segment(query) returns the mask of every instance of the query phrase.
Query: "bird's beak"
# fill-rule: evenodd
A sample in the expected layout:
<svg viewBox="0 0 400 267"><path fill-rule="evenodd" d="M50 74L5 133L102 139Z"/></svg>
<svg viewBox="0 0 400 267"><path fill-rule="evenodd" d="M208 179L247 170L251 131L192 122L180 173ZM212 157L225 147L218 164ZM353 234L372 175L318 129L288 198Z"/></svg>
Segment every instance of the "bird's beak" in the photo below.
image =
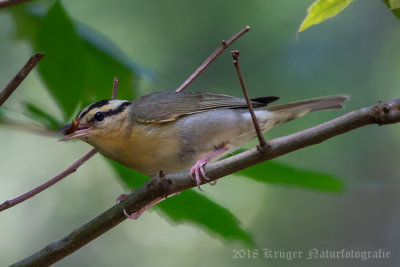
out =
<svg viewBox="0 0 400 267"><path fill-rule="evenodd" d="M72 123L65 126L58 130L57 133L61 133L65 135L65 136L58 140L60 141L64 141L80 137L85 136L87 135L91 127L90 125L83 124L79 124L79 120L77 119L72 122Z"/></svg>

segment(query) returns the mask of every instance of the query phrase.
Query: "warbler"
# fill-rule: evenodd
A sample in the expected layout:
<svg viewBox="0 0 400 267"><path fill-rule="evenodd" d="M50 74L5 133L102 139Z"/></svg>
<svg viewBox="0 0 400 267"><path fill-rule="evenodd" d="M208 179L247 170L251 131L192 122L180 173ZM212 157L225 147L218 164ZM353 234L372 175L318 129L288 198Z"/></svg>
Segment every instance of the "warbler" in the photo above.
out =
<svg viewBox="0 0 400 267"><path fill-rule="evenodd" d="M155 175L159 173L172 173L191 169L191 175L199 187L201 182L200 176L207 178L202 167L209 162L217 160L255 138L256 132L245 99L219 94L184 92L159 92L140 97L133 101L121 100L102 100L86 107L80 112L72 123L59 130L65 135L61 141L77 138L83 140L96 148L101 154L126 166L147 175ZM279 124L302 116L309 112L330 109L342 108L342 104L349 98L345 95L336 95L272 106L268 105L280 98L272 96L251 99L252 106L263 133Z"/></svg>

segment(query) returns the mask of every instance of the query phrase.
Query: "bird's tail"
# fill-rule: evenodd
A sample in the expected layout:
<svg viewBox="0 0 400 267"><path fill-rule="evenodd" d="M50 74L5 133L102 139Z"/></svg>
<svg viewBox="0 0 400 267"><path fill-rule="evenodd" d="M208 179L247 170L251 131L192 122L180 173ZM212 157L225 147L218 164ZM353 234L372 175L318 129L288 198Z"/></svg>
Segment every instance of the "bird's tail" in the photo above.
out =
<svg viewBox="0 0 400 267"><path fill-rule="evenodd" d="M349 99L349 95L337 95L335 96L330 96L317 98L285 104L273 106L268 106L266 109L274 114L275 120L275 125L280 123L289 121L296 118L303 116L308 113L311 112L322 110L343 108L343 103Z"/></svg>

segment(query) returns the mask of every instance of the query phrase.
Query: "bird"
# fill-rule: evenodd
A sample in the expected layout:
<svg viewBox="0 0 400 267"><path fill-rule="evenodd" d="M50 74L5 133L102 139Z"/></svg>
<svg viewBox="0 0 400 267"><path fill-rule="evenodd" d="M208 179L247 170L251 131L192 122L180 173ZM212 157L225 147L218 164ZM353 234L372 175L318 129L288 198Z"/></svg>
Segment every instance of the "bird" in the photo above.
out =
<svg viewBox="0 0 400 267"><path fill-rule="evenodd" d="M215 161L240 148L246 143L257 137L250 113L245 99L223 94L166 91L153 93L140 97L132 101L112 99L102 100L89 105L79 112L71 124L66 125L58 131L64 135L59 141L79 139L93 146L103 155L143 174L152 176L162 173L174 173L190 169L190 174L200 189L201 177L208 179L203 168L207 163ZM277 105L269 105L280 98L275 96L252 98L251 104L263 134L276 125L298 118L310 112L322 110L343 108L343 102L348 101L349 95L335 95Z"/></svg>

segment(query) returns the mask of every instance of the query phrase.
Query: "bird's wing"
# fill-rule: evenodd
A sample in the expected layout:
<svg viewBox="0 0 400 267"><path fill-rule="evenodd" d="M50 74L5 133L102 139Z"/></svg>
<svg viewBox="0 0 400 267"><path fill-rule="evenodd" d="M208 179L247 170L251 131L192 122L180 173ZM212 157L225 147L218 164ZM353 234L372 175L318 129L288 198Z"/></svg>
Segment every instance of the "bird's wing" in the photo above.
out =
<svg viewBox="0 0 400 267"><path fill-rule="evenodd" d="M134 120L140 123L159 123L173 121L182 116L206 111L214 109L221 109L225 108L230 109L245 108L247 107L245 99L242 99L227 95L204 93L180 92L159 92L140 97L134 101L132 115ZM252 105L254 108L263 107L280 98L271 96L252 99Z"/></svg>

